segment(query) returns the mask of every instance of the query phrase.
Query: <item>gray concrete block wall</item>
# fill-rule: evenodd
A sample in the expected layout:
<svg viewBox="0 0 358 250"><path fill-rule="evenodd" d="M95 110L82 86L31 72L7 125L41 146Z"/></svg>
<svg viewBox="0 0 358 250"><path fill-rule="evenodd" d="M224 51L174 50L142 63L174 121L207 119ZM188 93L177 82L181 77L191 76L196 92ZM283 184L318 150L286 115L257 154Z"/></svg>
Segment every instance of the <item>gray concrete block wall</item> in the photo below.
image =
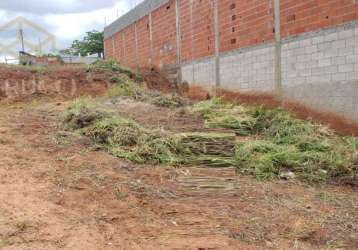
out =
<svg viewBox="0 0 358 250"><path fill-rule="evenodd" d="M358 27L358 23L349 23L338 27L302 35L291 39L284 40L282 46L282 83L284 95L318 110L329 111L337 113L358 121Z"/></svg>
<svg viewBox="0 0 358 250"><path fill-rule="evenodd" d="M244 50L231 52L221 56L220 59L220 70L221 88L239 91L251 91L270 92L274 91L275 86L274 77L274 44L268 44L263 46L250 48Z"/></svg>
<svg viewBox="0 0 358 250"><path fill-rule="evenodd" d="M209 58L198 61L193 61L192 63L184 64L181 69L182 79L182 80L187 82L192 85L195 85L207 88L210 87L214 87L215 85L216 80L215 75L215 59L213 58Z"/></svg>

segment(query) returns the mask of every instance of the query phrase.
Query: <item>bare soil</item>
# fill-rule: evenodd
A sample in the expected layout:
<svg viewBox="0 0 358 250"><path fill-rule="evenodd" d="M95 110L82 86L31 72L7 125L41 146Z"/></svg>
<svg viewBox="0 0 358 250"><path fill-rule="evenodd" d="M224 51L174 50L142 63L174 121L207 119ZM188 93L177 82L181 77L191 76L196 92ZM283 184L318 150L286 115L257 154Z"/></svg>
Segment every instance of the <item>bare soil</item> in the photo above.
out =
<svg viewBox="0 0 358 250"><path fill-rule="evenodd" d="M113 157L104 151L100 151L85 138L63 129L61 125L61 113L70 102L70 97L52 96L29 98L24 101L0 104L0 249L47 249L265 249L358 249L358 190L351 187L334 185L312 186L294 181L259 182L251 178L236 175L235 169L213 169L194 167L187 168L159 167L138 165ZM188 129L199 130L203 127L199 118L196 122L193 117L183 118L186 122L173 122L171 111L142 104L132 103L122 106L121 112L142 122L155 125L157 118L161 126L171 127L175 130ZM94 94L90 85L79 86L81 94ZM105 81L97 81L101 89L105 89Z"/></svg>

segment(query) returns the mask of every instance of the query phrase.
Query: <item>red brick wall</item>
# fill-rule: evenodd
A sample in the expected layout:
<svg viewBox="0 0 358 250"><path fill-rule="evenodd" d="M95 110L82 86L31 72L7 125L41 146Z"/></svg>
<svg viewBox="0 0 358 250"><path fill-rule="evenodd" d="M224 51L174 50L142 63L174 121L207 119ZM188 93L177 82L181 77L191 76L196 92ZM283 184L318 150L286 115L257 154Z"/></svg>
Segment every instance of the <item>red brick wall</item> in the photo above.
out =
<svg viewBox="0 0 358 250"><path fill-rule="evenodd" d="M220 31L220 51L223 52L273 40L274 36L273 27L274 27L273 10L273 1L265 0L220 0L219 9Z"/></svg>
<svg viewBox="0 0 358 250"><path fill-rule="evenodd" d="M152 12L152 24L153 46L153 64L161 67L161 66L169 64L175 64L176 60L176 11L175 0L171 0L171 1L163 6Z"/></svg>
<svg viewBox="0 0 358 250"><path fill-rule="evenodd" d="M112 38L108 38L104 40L104 45L105 49L104 54L105 52L105 58L106 60L110 60L113 59L113 55L112 42Z"/></svg>
<svg viewBox="0 0 358 250"><path fill-rule="evenodd" d="M150 30L149 21L149 17L148 15L144 17L137 21L137 27L138 55L138 62L140 67L145 67L150 65L150 59L151 55L150 50Z"/></svg>
<svg viewBox="0 0 358 250"><path fill-rule="evenodd" d="M122 36L122 32L119 32L114 35L114 48L115 60L120 62L121 63L125 64L125 62L123 60L123 49Z"/></svg>
<svg viewBox="0 0 358 250"><path fill-rule="evenodd" d="M211 0L203 0L199 1L183 0L180 5L181 21L181 42L182 60L186 61L204 57L212 55L214 53L215 45L214 29L213 22L214 24L213 15L213 5ZM192 2L192 7L190 3L190 2Z"/></svg>
<svg viewBox="0 0 358 250"><path fill-rule="evenodd" d="M350 21L358 19L358 1L354 0L281 0L281 14L282 36L285 37L295 35L306 32L317 30L321 28L338 25Z"/></svg>
<svg viewBox="0 0 358 250"><path fill-rule="evenodd" d="M176 8L175 0L171 1L152 12L152 31L153 39L151 53L149 19L148 15L137 21L138 48L138 61L136 57L134 23L115 35L115 59L128 66L148 66L151 58L153 65L160 67L164 65L176 63ZM274 19L273 0L219 0L220 53L257 44L274 41ZM341 24L350 21L358 19L358 0L281 0L281 25L282 37L286 37ZM214 35L213 5L212 0L180 0L181 42L181 61L189 61L213 55L215 46ZM111 39L106 39L106 57L111 59L112 51ZM125 47L123 51L122 32L125 38Z"/></svg>
<svg viewBox="0 0 358 250"><path fill-rule="evenodd" d="M132 24L124 29L123 31L124 37L124 53L123 60L127 66L132 67L136 67L137 65L136 49L135 32L135 28L134 24Z"/></svg>

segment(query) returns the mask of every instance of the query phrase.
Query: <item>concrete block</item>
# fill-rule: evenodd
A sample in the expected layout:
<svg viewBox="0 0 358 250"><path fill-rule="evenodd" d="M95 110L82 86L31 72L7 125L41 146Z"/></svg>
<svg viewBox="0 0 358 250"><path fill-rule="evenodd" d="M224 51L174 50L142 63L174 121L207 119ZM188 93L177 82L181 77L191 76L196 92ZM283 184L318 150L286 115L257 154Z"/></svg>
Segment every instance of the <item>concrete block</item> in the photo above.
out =
<svg viewBox="0 0 358 250"><path fill-rule="evenodd" d="M346 59L347 63L358 63L358 55L350 55L346 57Z"/></svg>
<svg viewBox="0 0 358 250"><path fill-rule="evenodd" d="M353 72L354 68L354 65L352 64L343 64L345 65L340 65L338 66L338 70L340 73L344 73Z"/></svg>
<svg viewBox="0 0 358 250"><path fill-rule="evenodd" d="M318 44L318 51L324 51L328 49L331 49L332 47L332 42L326 42Z"/></svg>
<svg viewBox="0 0 358 250"><path fill-rule="evenodd" d="M327 82L331 81L332 77L331 79L331 75L324 74L322 75L317 75L313 76L309 79L307 80L313 83Z"/></svg>
<svg viewBox="0 0 358 250"><path fill-rule="evenodd" d="M322 59L318 61L318 66L321 67L330 66L332 63L330 58L325 58L327 59Z"/></svg>
<svg viewBox="0 0 358 250"><path fill-rule="evenodd" d="M345 48L346 46L346 41L344 40L338 40L333 42L332 43L332 48L337 49L341 48Z"/></svg>
<svg viewBox="0 0 358 250"><path fill-rule="evenodd" d="M353 36L355 37L352 37L346 40L346 45L347 47L352 46L357 46L358 44L358 36Z"/></svg>
<svg viewBox="0 0 358 250"><path fill-rule="evenodd" d="M358 55L358 46L355 46L354 49L354 54L357 55Z"/></svg>
<svg viewBox="0 0 358 250"><path fill-rule="evenodd" d="M316 53L318 50L318 49L317 45L312 45L305 48L305 53L308 54Z"/></svg>
<svg viewBox="0 0 358 250"><path fill-rule="evenodd" d="M305 48L297 48L292 50L293 56L298 56L306 54L305 53Z"/></svg>
<svg viewBox="0 0 358 250"><path fill-rule="evenodd" d="M335 32L330 34L325 35L324 40L326 42L334 41L338 39L338 34Z"/></svg>
<svg viewBox="0 0 358 250"><path fill-rule="evenodd" d="M345 81L347 80L346 75L348 74L344 73L335 73L337 74L332 74L332 81Z"/></svg>
<svg viewBox="0 0 358 250"><path fill-rule="evenodd" d="M358 80L358 72L350 72L348 73L347 74L347 80Z"/></svg>
<svg viewBox="0 0 358 250"><path fill-rule="evenodd" d="M334 65L330 66L324 67L324 70L326 74L333 74L338 73L338 67L337 65Z"/></svg>
<svg viewBox="0 0 358 250"><path fill-rule="evenodd" d="M353 47L349 47L345 48L342 48L338 50L338 56L346 56L354 54L354 52Z"/></svg>
<svg viewBox="0 0 358 250"><path fill-rule="evenodd" d="M324 36L316 36L318 37L313 37L312 40L312 44L316 45L317 44L324 42Z"/></svg>
<svg viewBox="0 0 358 250"><path fill-rule="evenodd" d="M312 45L312 39L310 38L302 40L299 42L300 47L307 47Z"/></svg>
<svg viewBox="0 0 358 250"><path fill-rule="evenodd" d="M340 56L336 57L332 57L332 64L335 65L341 65L346 63L346 58L347 57L343 56L338 57Z"/></svg>
<svg viewBox="0 0 358 250"><path fill-rule="evenodd" d="M353 30L351 29L347 29L349 30L344 30L339 32L338 34L338 38L341 39L345 39L349 38L353 36Z"/></svg>
<svg viewBox="0 0 358 250"><path fill-rule="evenodd" d="M303 69L299 71L299 76L306 77L313 75L312 74L311 69Z"/></svg>
<svg viewBox="0 0 358 250"><path fill-rule="evenodd" d="M311 74L312 76L316 76L320 75L325 74L325 69L322 67L318 67L316 68L312 68L311 70Z"/></svg>
<svg viewBox="0 0 358 250"><path fill-rule="evenodd" d="M331 48L332 49L329 49L323 52L324 56L323 54L323 58L330 58L335 57L339 55L339 49L335 49Z"/></svg>
<svg viewBox="0 0 358 250"><path fill-rule="evenodd" d="M308 62L312 60L312 58L311 54L305 54L307 55L302 55L297 57L297 62Z"/></svg>

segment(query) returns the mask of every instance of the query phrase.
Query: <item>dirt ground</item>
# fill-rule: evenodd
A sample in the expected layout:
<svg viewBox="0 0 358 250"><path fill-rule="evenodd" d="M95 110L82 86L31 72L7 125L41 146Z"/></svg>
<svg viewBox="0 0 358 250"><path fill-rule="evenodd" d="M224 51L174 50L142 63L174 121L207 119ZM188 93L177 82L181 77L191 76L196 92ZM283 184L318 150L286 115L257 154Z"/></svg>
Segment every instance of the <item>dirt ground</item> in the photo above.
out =
<svg viewBox="0 0 358 250"><path fill-rule="evenodd" d="M0 103L0 249L9 250L91 249L358 249L358 197L356 188L330 185L314 186L292 181L259 182L249 177L238 176L232 168L225 169L159 167L138 165L114 157L92 145L87 139L63 129L61 125L61 113L70 102L67 98L56 96L47 97L42 96L19 102ZM122 105L121 112L143 123L153 125L158 124L179 131L183 128L197 130L202 129L202 121L178 116L165 109L134 103L125 105L120 102L113 105ZM80 94L92 94L93 86L100 90L105 86L83 84ZM148 115L137 115L142 112Z"/></svg>

